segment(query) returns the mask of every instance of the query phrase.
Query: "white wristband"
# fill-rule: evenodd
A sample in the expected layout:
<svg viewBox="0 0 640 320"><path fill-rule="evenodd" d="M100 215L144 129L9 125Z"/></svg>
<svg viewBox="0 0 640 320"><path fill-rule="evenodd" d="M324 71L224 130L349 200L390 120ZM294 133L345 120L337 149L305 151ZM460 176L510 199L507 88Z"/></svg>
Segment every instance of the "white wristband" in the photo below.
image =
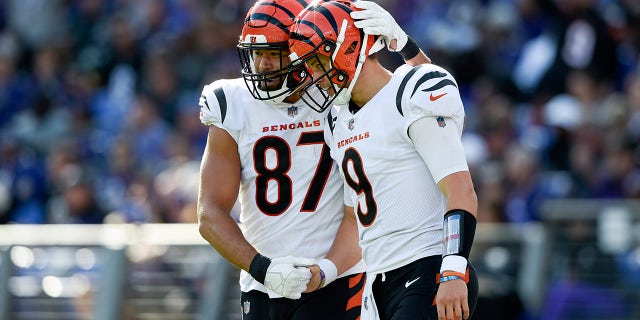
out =
<svg viewBox="0 0 640 320"><path fill-rule="evenodd" d="M443 273L445 271L451 271L458 272L464 274L466 273L467 265L468 264L467 259L462 256L456 255L446 255L443 259L440 270L440 273Z"/></svg>
<svg viewBox="0 0 640 320"><path fill-rule="evenodd" d="M317 264L324 273L325 275L325 279L324 283L322 287L325 287L336 279L338 275L337 267L335 265L331 260L327 259L320 259Z"/></svg>

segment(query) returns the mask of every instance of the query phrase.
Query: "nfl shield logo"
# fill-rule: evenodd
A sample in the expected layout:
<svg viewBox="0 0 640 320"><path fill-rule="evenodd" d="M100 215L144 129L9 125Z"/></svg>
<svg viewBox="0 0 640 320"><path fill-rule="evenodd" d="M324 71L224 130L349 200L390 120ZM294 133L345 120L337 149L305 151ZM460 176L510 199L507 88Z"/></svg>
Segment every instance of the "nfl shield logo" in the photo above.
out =
<svg viewBox="0 0 640 320"><path fill-rule="evenodd" d="M353 130L355 125L355 119L350 119L348 123L348 128L349 130Z"/></svg>
<svg viewBox="0 0 640 320"><path fill-rule="evenodd" d="M287 109L288 113L288 115L292 117L297 115L298 113L298 108L296 106L292 106Z"/></svg>
<svg viewBox="0 0 640 320"><path fill-rule="evenodd" d="M250 302L248 301L244 301L243 304L243 312L244 314L248 314L250 311Z"/></svg>
<svg viewBox="0 0 640 320"><path fill-rule="evenodd" d="M442 128L446 126L446 124L444 118L445 117L440 116L436 118L437 122L439 127L443 127Z"/></svg>

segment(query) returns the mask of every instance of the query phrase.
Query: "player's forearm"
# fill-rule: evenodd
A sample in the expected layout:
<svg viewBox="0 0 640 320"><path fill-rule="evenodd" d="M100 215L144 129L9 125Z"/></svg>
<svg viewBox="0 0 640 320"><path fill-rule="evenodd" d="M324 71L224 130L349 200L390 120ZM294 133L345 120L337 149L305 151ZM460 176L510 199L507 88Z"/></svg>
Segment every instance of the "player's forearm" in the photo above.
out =
<svg viewBox="0 0 640 320"><path fill-rule="evenodd" d="M418 54L414 57L405 61L408 65L415 66L423 64L429 64L433 62L431 60L421 49Z"/></svg>
<svg viewBox="0 0 640 320"><path fill-rule="evenodd" d="M238 268L248 271L251 261L258 252L246 240L237 224L227 212L222 212L218 209L206 209L198 207L199 231L203 238L209 242L218 252L224 258Z"/></svg>
<svg viewBox="0 0 640 320"><path fill-rule="evenodd" d="M477 217L478 202L469 171L461 171L451 174L445 178L444 192L448 199L447 207L447 211L454 209L462 209L467 211Z"/></svg>
<svg viewBox="0 0 640 320"><path fill-rule="evenodd" d="M408 64L412 66L416 66L422 64L430 64L431 60L418 45L412 38L408 37L408 41L402 50L397 52L402 56L404 61Z"/></svg>
<svg viewBox="0 0 640 320"><path fill-rule="evenodd" d="M237 267L247 271L253 258L257 252L246 240L230 213L237 199L240 181L240 162L237 144L227 132L211 125L201 163L197 210L200 234L226 259Z"/></svg>
<svg viewBox="0 0 640 320"><path fill-rule="evenodd" d="M360 248L358 242L358 233L357 224L352 207L345 207L345 216L344 216L333 244L326 258L331 260L336 265L339 275L343 273L352 267L361 260L362 257Z"/></svg>

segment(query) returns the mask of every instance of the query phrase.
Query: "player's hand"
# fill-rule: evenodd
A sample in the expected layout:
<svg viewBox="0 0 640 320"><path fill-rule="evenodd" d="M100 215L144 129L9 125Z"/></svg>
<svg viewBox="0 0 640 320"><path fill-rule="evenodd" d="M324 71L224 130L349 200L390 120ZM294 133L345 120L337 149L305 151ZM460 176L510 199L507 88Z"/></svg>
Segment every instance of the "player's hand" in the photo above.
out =
<svg viewBox="0 0 640 320"><path fill-rule="evenodd" d="M350 15L355 20L354 25L368 34L375 35L380 35L383 39L387 46L388 50L393 51L400 51L406 44L408 40L408 36L397 23L390 13L373 1L358 1L353 3L354 6L361 9L360 11L352 11ZM376 52L384 47L384 43L376 42L370 50L369 54Z"/></svg>
<svg viewBox="0 0 640 320"><path fill-rule="evenodd" d="M444 282L439 285L439 287L436 298L436 302L438 315L438 320L452 320L469 319L470 313L468 302L468 290L466 284L463 280L459 279L460 280L453 280Z"/></svg>
<svg viewBox="0 0 640 320"><path fill-rule="evenodd" d="M305 293L315 291L327 286L337 279L338 275L338 271L336 266L330 259L325 258L318 260L317 264L310 267L309 268L312 274L312 277L307 286Z"/></svg>
<svg viewBox="0 0 640 320"><path fill-rule="evenodd" d="M300 299L301 293L305 291L308 283L312 275L308 267L316 264L316 260L298 257L288 256L285 257L273 259L267 269L264 284L268 289L284 297L291 299Z"/></svg>
<svg viewBox="0 0 640 320"><path fill-rule="evenodd" d="M307 285L307 287L304 293L312 292L318 289L321 283L320 268L318 265L314 265L309 267L309 269L311 272L312 276Z"/></svg>

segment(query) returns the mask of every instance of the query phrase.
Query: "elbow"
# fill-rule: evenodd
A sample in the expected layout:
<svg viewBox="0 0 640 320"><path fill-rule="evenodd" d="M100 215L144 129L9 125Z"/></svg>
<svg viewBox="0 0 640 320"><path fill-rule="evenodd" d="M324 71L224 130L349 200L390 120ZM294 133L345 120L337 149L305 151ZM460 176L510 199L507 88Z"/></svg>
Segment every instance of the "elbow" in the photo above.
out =
<svg viewBox="0 0 640 320"><path fill-rule="evenodd" d="M215 207L208 208L199 208L197 216L198 216L198 230L200 235L206 240L210 243L213 243L221 238L221 233L223 233L228 219L232 219L229 215L225 215L223 211Z"/></svg>
<svg viewBox="0 0 640 320"><path fill-rule="evenodd" d="M471 192L471 208L474 210L471 212L475 213L476 218L477 216L478 206L479 206L478 202L478 198L476 193L473 189Z"/></svg>
<svg viewBox="0 0 640 320"><path fill-rule="evenodd" d="M198 229L199 233L202 237L206 239L207 229L205 225L206 224L203 224L202 220L199 219L198 224Z"/></svg>
<svg viewBox="0 0 640 320"><path fill-rule="evenodd" d="M473 185L473 183L470 183L465 186L463 195L465 209L470 212L475 216L477 216L478 204L478 199L477 194Z"/></svg>
<svg viewBox="0 0 640 320"><path fill-rule="evenodd" d="M206 211L202 210L202 208L198 208L197 214L198 220L198 229L199 233L205 240L209 240L209 236L211 233L211 218L207 215Z"/></svg>
<svg viewBox="0 0 640 320"><path fill-rule="evenodd" d="M477 218L478 214L478 205L479 207L477 194L472 184L471 185L470 184L465 192L464 200L465 198L465 209L471 213Z"/></svg>
<svg viewBox="0 0 640 320"><path fill-rule="evenodd" d="M206 225L200 215L199 213L198 215L198 230L200 235L205 239L207 239L207 231L208 229Z"/></svg>

